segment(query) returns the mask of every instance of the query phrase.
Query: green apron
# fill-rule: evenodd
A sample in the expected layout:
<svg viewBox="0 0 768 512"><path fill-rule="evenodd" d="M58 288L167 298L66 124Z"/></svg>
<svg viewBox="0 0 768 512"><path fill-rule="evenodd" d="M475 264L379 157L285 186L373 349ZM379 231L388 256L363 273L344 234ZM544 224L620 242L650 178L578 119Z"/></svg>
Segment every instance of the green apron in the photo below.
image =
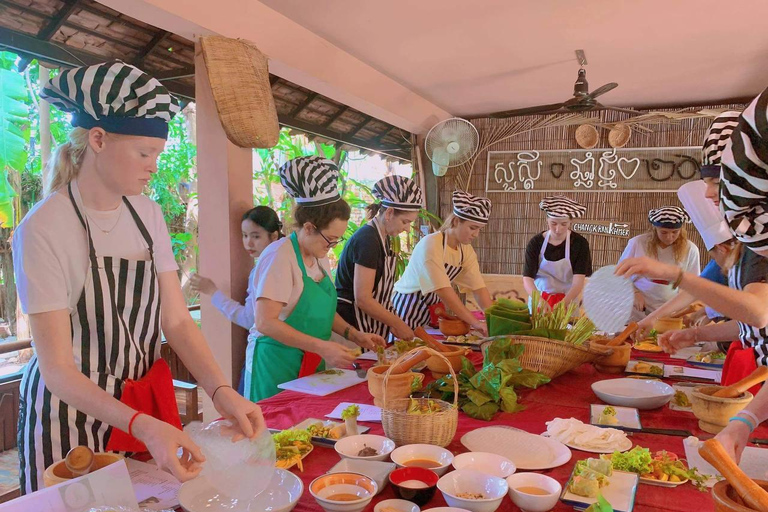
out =
<svg viewBox="0 0 768 512"><path fill-rule="evenodd" d="M277 385L324 369L324 362L315 354L307 353L297 348L288 346L272 338L263 335L256 338L250 369L250 386L245 387L246 398L254 402L268 398L280 392ZM330 340L334 318L336 313L337 295L334 284L326 273L320 282L316 282L307 275L295 232L289 236L302 274L303 291L294 309L284 322L293 328L305 334L324 340Z"/></svg>

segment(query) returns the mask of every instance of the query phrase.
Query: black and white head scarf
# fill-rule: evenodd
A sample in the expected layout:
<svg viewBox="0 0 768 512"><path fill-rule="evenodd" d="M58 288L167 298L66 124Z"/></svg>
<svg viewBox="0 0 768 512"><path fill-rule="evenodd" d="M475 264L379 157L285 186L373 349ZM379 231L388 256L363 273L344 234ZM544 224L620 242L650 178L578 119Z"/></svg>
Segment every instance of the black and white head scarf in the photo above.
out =
<svg viewBox="0 0 768 512"><path fill-rule="evenodd" d="M687 212L682 208L675 206L665 206L660 208L650 210L649 213L648 218L651 224L656 227L670 229L678 229L682 228L683 224L690 221L690 218Z"/></svg>
<svg viewBox="0 0 768 512"><path fill-rule="evenodd" d="M418 211L422 208L423 195L421 190L412 179L396 175L392 175L379 180L374 186L371 193L380 201L383 206L401 210Z"/></svg>
<svg viewBox="0 0 768 512"><path fill-rule="evenodd" d="M710 126L705 137L702 149L702 165L700 169L701 178L719 178L721 170L720 166L722 153L733 131L737 125L740 113L735 111L726 111L717 116Z"/></svg>
<svg viewBox="0 0 768 512"><path fill-rule="evenodd" d="M95 65L75 68L62 71L47 83L40 92L40 96L61 110L72 113L72 126L88 129L98 126L108 132L119 134L167 138L169 121L180 111L179 103L159 81L133 66L120 61L113 61Z"/></svg>
<svg viewBox="0 0 768 512"><path fill-rule="evenodd" d="M452 195L453 209L453 214L462 219L476 222L482 224L487 224L491 210L491 202L489 198L475 196L463 191L455 190Z"/></svg>
<svg viewBox="0 0 768 512"><path fill-rule="evenodd" d="M339 170L335 163L328 159L316 156L306 156L292 159L281 166L279 172L281 183L289 195L294 198L299 205L303 206L314 207L332 203L340 199L338 188Z"/></svg>
<svg viewBox="0 0 768 512"><path fill-rule="evenodd" d="M540 209L544 211L549 218L570 218L568 219L581 218L586 212L586 207L571 199L564 196L550 196L544 198L539 205Z"/></svg>
<svg viewBox="0 0 768 512"><path fill-rule="evenodd" d="M746 108L739 118L738 126L734 130L722 156L721 164L720 205L731 230L736 238L758 254L768 257L768 89L766 89Z"/></svg>

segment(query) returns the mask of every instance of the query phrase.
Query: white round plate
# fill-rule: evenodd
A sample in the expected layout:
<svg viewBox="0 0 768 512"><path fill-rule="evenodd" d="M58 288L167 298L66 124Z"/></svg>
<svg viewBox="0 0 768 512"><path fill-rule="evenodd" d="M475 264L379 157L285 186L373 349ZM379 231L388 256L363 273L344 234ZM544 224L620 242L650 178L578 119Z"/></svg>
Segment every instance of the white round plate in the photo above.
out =
<svg viewBox="0 0 768 512"><path fill-rule="evenodd" d="M645 379L620 378L599 381L592 384L592 390L599 398L608 404L643 409L653 409L661 407L670 401L674 395L674 389L667 384L657 380Z"/></svg>
<svg viewBox="0 0 768 512"><path fill-rule="evenodd" d="M583 296L583 305L587 316L595 325L598 330L609 332L618 332L622 331L630 318L634 301L634 291L630 279L614 275L615 265L599 268L589 279L584 289Z"/></svg>
<svg viewBox="0 0 768 512"><path fill-rule="evenodd" d="M514 428L502 426L480 428L469 432L461 438L461 443L471 451L493 453L507 458L515 465L518 470L542 470L558 467L569 461L571 457L571 450L563 444L556 440L533 434Z"/></svg>

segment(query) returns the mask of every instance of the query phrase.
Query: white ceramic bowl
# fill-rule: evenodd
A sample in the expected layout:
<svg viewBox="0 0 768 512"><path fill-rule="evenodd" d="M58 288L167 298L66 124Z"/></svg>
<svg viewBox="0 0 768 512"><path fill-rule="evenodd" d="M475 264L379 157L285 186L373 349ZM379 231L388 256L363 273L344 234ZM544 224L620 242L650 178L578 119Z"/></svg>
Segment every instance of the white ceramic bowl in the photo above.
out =
<svg viewBox="0 0 768 512"><path fill-rule="evenodd" d="M353 473L337 473L323 475L313 480L309 486L310 493L325 512L360 512L368 506L378 490L376 482L372 479L364 475ZM341 501L330 499L333 494L353 494L359 496L359 500Z"/></svg>
<svg viewBox="0 0 768 512"><path fill-rule="evenodd" d="M501 478L505 478L515 473L516 469L514 463L505 457L496 454L483 452L468 452L455 456L453 463L454 468L458 470L463 469L472 469Z"/></svg>
<svg viewBox="0 0 768 512"><path fill-rule="evenodd" d="M407 467L406 462L417 459L425 459L435 461L439 466L426 468L433 471L440 476L444 475L455 458L449 450L438 446L427 444L411 444L396 448L390 455L392 461L399 467Z"/></svg>
<svg viewBox="0 0 768 512"><path fill-rule="evenodd" d="M376 504L374 508L374 512L382 512L385 508L389 507L394 509L400 512L420 512L420 508L415 504L411 502L406 500L396 499L387 499L389 500L384 500Z"/></svg>
<svg viewBox="0 0 768 512"><path fill-rule="evenodd" d="M608 404L643 409L653 409L661 407L670 401L674 395L674 389L667 384L656 380L650 380L623 378L599 381L592 384L593 391L599 398Z"/></svg>
<svg viewBox="0 0 768 512"><path fill-rule="evenodd" d="M376 481L379 494L388 483L388 475L396 468L395 464L388 462L351 459L343 458L332 468L326 474L349 472L362 474Z"/></svg>
<svg viewBox="0 0 768 512"><path fill-rule="evenodd" d="M508 490L507 482L503 479L470 469L452 471L439 479L437 486L449 506L465 509L471 512L496 512ZM470 499L457 497L462 493L476 493L484 495L484 499Z"/></svg>
<svg viewBox="0 0 768 512"><path fill-rule="evenodd" d="M509 495L514 504L518 506L523 512L548 512L556 505L562 491L562 486L558 481L550 477L536 473L523 472L512 475L506 479L509 489ZM543 495L536 495L519 492L515 489L528 486L537 487L547 491L551 494Z"/></svg>
<svg viewBox="0 0 768 512"><path fill-rule="evenodd" d="M303 492L304 488L302 481L295 475L288 471L276 468L275 473L267 489L255 498L251 510L270 510L274 512L290 512L296 505ZM232 508L233 500L221 497L218 493L206 479L199 477L193 480L183 483L179 491L178 498L183 509L187 512L214 512L218 510L237 512L245 512L247 504L243 504L242 508Z"/></svg>
<svg viewBox="0 0 768 512"><path fill-rule="evenodd" d="M367 435L359 435L344 437L337 441L335 445L335 450L341 457L351 459L361 460L382 461L387 459L390 454L395 448L395 443L391 440L383 436L366 434ZM364 447L371 447L378 451L377 455L365 457L357 455Z"/></svg>

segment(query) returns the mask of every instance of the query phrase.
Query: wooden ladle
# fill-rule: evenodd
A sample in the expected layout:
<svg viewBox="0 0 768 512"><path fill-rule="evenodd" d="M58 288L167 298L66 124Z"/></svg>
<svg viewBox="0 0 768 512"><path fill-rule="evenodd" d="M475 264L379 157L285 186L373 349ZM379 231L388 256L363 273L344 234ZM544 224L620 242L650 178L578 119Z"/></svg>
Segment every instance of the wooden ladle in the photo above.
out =
<svg viewBox="0 0 768 512"><path fill-rule="evenodd" d="M636 322L630 322L622 333L605 344L605 346L618 346L625 342L630 336L636 332L639 326Z"/></svg>
<svg viewBox="0 0 768 512"><path fill-rule="evenodd" d="M742 395L746 391L752 387L765 381L768 377L768 367L764 366L760 366L748 376L737 382L721 389L720 389L711 396L723 398L736 398Z"/></svg>
<svg viewBox="0 0 768 512"><path fill-rule="evenodd" d="M88 446L76 446L68 452L64 460L66 468L76 477L82 476L89 473L91 471L94 461L94 453Z"/></svg>
<svg viewBox="0 0 768 512"><path fill-rule="evenodd" d="M715 439L709 439L703 443L699 449L699 453L703 459L710 463L728 482L740 497L746 502L748 506L758 511L768 511L768 492L761 487L747 476L729 456L719 441Z"/></svg>
<svg viewBox="0 0 768 512"><path fill-rule="evenodd" d="M427 333L423 327L419 327L414 330L415 335L427 344L431 348L440 352L452 352L456 350L455 348L449 347L443 344L438 341L433 337Z"/></svg>

